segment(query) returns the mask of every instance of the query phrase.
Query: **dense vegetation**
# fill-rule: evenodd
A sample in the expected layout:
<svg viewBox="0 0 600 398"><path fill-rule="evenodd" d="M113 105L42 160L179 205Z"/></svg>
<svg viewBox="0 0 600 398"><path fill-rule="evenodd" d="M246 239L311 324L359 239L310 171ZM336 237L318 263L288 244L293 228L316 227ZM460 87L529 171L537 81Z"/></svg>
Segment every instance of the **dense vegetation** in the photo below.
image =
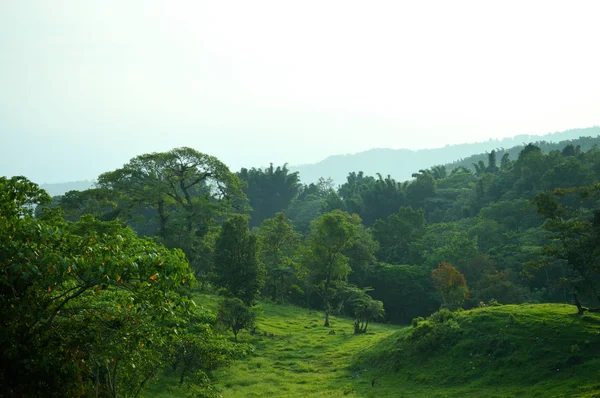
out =
<svg viewBox="0 0 600 398"><path fill-rule="evenodd" d="M600 216L599 205L600 151L593 144L597 139L584 138L555 147L523 146L518 153L492 151L470 165L434 166L414 172L412 180L400 182L388 176L351 172L344 183L336 188L330 179L302 185L299 175L285 166L231 172L220 160L190 148L140 155L118 169L99 175L96 187L52 197L24 177L0 177L0 217L1 367L0 380L7 396L139 396L162 372L169 372L179 389L195 396L217 394L213 381L233 359L242 358L261 346L251 339L238 339L239 332L261 333L259 301L293 305L321 311L323 326L336 328L333 315L351 317L351 335L370 335L373 320L414 325L377 360L400 370L443 348L459 347L430 368L441 367L468 347L475 356L487 352L481 341L468 342L482 331L469 323L489 312L520 311L512 307L494 310L500 304L571 303L580 320L572 321L574 336L600 305ZM193 295L195 290L217 291L224 300L209 311ZM538 307L551 309L557 319L566 319L566 307ZM572 366L587 365L594 356L580 355ZM476 310L457 314L463 308Z"/></svg>

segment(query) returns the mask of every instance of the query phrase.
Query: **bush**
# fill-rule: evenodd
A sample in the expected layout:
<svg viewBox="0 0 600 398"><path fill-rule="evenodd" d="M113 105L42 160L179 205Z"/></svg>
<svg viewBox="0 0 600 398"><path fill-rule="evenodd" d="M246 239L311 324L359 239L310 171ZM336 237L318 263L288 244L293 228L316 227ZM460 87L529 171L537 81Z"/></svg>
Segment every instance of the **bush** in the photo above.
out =
<svg viewBox="0 0 600 398"><path fill-rule="evenodd" d="M424 352L432 352L440 348L453 346L459 339L462 333L461 327L457 320L459 315L455 312L452 312L447 309L443 309L433 314L425 320L417 318L413 319L413 328L410 338L414 344L412 345L417 351Z"/></svg>

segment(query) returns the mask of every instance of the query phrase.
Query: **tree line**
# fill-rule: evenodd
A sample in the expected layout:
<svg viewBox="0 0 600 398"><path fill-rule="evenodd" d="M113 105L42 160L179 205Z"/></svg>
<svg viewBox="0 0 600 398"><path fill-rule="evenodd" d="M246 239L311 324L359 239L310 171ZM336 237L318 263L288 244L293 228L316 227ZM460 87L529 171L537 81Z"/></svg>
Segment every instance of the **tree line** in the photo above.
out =
<svg viewBox="0 0 600 398"><path fill-rule="evenodd" d="M399 182L388 176L350 172L345 183L335 188L329 179L306 185L285 166L245 169L233 173L216 158L187 147L137 156L120 168L100 175L94 188L52 198L24 177L0 178L2 296L2 381L10 395L47 395L50 390L77 396L139 395L158 371L168 365L178 372L181 384L190 380L208 390L210 371L250 352L249 346L230 341L213 329L218 321L227 325L236 338L240 330L253 327L258 299L322 309L326 327L333 313L355 317L355 334L368 332L368 323L376 319L404 323L444 307L456 309L503 303L542 302L576 302L580 313L598 306L598 197L600 170L600 151L595 146L586 151L572 144L546 153L533 144L524 146L515 159L492 152L469 167L435 166L415 172L411 181ZM214 289L225 297L217 314L195 306L190 293L195 289Z"/></svg>

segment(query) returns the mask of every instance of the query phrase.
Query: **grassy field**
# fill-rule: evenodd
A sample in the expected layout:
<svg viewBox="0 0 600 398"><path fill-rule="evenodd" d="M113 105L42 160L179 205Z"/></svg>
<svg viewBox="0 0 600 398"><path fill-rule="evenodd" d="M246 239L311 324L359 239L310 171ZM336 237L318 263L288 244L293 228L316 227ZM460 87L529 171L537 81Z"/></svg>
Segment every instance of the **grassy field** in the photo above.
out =
<svg viewBox="0 0 600 398"><path fill-rule="evenodd" d="M240 341L251 343L257 348L255 354L215 373L216 386L223 397L459 397L521 397L525 396L564 397L600 397L600 317L595 315L575 316L575 307L563 305L509 305L462 312L456 319L460 338L429 352L419 351L411 338L413 327L373 324L366 335L353 335L352 320L332 317L332 328L322 328L323 314L291 306L262 304L263 315L258 322L259 335L239 334ZM167 374L159 381L146 396L159 397L186 396L179 391L166 389L165 385L175 383ZM218 300L213 296L202 296L196 301L214 309Z"/></svg>

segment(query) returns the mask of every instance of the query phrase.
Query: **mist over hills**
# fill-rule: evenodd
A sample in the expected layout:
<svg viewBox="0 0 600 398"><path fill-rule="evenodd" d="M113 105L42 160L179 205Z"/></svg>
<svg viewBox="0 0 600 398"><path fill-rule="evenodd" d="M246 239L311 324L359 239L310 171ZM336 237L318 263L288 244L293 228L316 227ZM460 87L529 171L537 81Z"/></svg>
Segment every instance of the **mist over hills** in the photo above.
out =
<svg viewBox="0 0 600 398"><path fill-rule="evenodd" d="M302 182L307 183L315 182L320 178L331 178L336 186L344 183L348 174L352 172L363 171L365 175L373 175L380 173L385 176L389 175L397 181L403 181L411 179L411 175L419 170L442 164L458 164L465 158L494 150L507 149L534 142L557 142L576 139L580 137L596 137L600 135L600 125L588 128L575 129L538 136L534 135L518 135L512 138L507 138L500 140L490 140L483 142L453 145L448 145L440 148L416 150L383 148L370 150L354 154L334 155L314 164L300 165L290 167L290 171L298 171Z"/></svg>
<svg viewBox="0 0 600 398"><path fill-rule="evenodd" d="M336 186L343 184L346 180L347 175L351 172L363 171L365 175L375 175L379 173L385 176L389 175L397 181L403 181L411 179L411 175L421 169L429 168L435 165L445 164L450 169L460 166L471 167L472 163L485 158L485 153L494 150L499 150L500 157L504 150L508 151L511 158L515 159L523 145L533 142L540 143L556 143L568 140L573 140L583 137L600 137L600 125L587 128L575 129L543 135L518 135L514 137L500 140L490 139L484 142L450 145L439 148L418 150L402 149L379 148L353 154L333 155L315 164L298 165L289 167L292 172L299 172L301 182L307 184L315 182L320 178L331 178ZM51 196L61 195L71 190L84 190L93 186L94 180L79 181L48 184L41 184L42 188L48 191ZM550 149L542 145L542 151Z"/></svg>

